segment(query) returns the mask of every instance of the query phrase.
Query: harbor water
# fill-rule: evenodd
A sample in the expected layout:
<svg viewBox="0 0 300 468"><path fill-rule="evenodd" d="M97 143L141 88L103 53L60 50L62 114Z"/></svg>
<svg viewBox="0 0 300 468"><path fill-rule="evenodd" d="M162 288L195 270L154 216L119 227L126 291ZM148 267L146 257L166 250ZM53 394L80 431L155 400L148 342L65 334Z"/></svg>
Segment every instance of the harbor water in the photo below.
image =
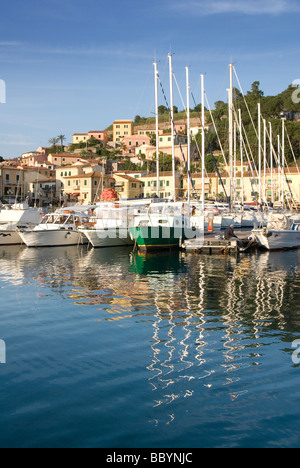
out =
<svg viewBox="0 0 300 468"><path fill-rule="evenodd" d="M5 348L0 367L0 447L196 448L201 447L300 447L300 341L300 292L299 251L275 253L257 253L237 258L186 254L179 252L143 256L126 248L89 250L85 247L29 249L20 246L0 248L0 339Z"/></svg>

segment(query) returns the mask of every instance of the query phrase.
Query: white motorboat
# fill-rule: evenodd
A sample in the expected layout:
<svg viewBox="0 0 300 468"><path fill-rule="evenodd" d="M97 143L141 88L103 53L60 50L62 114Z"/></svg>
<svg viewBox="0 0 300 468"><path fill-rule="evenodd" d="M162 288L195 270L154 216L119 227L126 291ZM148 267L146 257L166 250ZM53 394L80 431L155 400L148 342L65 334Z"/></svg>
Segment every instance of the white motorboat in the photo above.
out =
<svg viewBox="0 0 300 468"><path fill-rule="evenodd" d="M1 206L0 215L0 245L19 245L23 243L19 233L19 229L28 229L32 228L40 223L42 218L41 212L37 209L33 208L29 208L27 202L22 204L17 204L10 206Z"/></svg>
<svg viewBox="0 0 300 468"><path fill-rule="evenodd" d="M133 240L131 238L129 231L129 226L135 212L139 210L135 207L129 207L118 205L106 204L97 207L95 211L96 219L96 224L93 226L84 226L79 228L79 230L88 240L93 247L98 248L124 246L129 246L134 244Z"/></svg>
<svg viewBox="0 0 300 468"><path fill-rule="evenodd" d="M79 207L75 206L67 209L63 209L59 210L54 213L45 216L41 223L32 230L20 230L20 236L23 242L29 247L43 247L66 246L84 244L88 242L87 238L80 232L78 228L84 226L89 226L93 224L90 219L91 210L96 207Z"/></svg>
<svg viewBox="0 0 300 468"><path fill-rule="evenodd" d="M259 229L255 229L252 231L255 236L260 248L266 249L270 251L275 250L283 250L300 248L300 223L283 214L279 215L271 215L267 228Z"/></svg>

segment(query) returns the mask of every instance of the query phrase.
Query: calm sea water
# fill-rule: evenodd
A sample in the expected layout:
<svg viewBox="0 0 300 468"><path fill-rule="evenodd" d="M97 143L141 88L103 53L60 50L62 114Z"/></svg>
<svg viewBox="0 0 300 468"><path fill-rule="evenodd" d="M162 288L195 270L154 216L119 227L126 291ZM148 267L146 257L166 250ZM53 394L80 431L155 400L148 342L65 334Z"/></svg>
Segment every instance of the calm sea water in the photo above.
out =
<svg viewBox="0 0 300 468"><path fill-rule="evenodd" d="M22 247L0 248L0 337L6 344L6 364L0 365L0 447L17 447L195 448L202 447L300 447L300 366L292 361L294 340L300 339L300 293L299 252L255 254L238 259L190 255L180 253L139 256L126 249L93 250L69 248L31 250Z"/></svg>

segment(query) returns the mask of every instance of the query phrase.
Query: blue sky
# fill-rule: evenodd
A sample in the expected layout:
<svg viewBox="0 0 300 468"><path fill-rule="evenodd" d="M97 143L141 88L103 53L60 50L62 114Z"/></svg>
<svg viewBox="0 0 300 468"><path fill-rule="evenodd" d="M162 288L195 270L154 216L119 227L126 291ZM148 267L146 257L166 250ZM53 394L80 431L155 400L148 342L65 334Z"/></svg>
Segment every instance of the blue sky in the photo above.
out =
<svg viewBox="0 0 300 468"><path fill-rule="evenodd" d="M99 0L11 0L2 4L0 23L0 78L6 82L6 104L0 104L0 155L9 158L48 144L48 139L64 133L69 143L73 133L104 129L116 119L134 118L137 114L147 116L154 112L153 60L155 56L159 62L159 71L168 94L167 53L172 50L174 70L182 95L185 96L185 65L190 66L190 81L196 100L200 102L200 74L205 73L206 92L211 106L218 100L226 100L226 89L228 85L228 64L233 61L244 91L249 90L252 82L258 80L266 94L276 94L300 77L299 63L300 39L299 34L300 0L151 0L114 0L110 2ZM174 103L180 108L184 107L176 90ZM159 104L164 104L162 96Z"/></svg>

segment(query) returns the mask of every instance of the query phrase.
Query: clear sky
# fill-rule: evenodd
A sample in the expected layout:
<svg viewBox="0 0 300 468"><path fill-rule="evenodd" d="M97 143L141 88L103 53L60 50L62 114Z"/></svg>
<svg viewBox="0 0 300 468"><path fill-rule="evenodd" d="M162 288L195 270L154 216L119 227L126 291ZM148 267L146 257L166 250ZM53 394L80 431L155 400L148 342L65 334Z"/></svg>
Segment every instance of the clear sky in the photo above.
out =
<svg viewBox="0 0 300 468"><path fill-rule="evenodd" d="M172 50L174 70L182 95L185 96L185 65L190 66L190 79L193 93L200 102L200 74L204 72L207 95L211 106L218 100L226 100L228 84L228 64L233 61L244 91L249 90L253 81L259 81L266 95L276 94L300 77L299 61L300 43L299 29L300 19L300 0L152 0L147 2L143 0L12 0L2 3L0 22L0 79L6 82L6 104L0 104L0 156L13 157L48 144L48 139L64 133L70 143L73 133L104 129L116 119L134 118L136 114L149 117L154 111L154 92L153 61L155 56L159 62L159 70L166 92L169 93L168 81L167 54ZM176 90L174 104L183 109L179 94ZM160 105L165 102L160 94Z"/></svg>

